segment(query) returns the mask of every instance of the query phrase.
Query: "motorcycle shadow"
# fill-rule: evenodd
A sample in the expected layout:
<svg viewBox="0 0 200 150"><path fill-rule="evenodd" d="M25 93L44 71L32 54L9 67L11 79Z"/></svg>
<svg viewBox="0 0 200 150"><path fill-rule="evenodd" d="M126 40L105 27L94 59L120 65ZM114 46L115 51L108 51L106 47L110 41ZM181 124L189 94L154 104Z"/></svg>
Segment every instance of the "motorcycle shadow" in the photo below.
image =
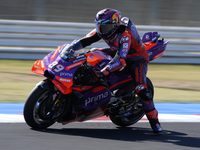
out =
<svg viewBox="0 0 200 150"><path fill-rule="evenodd" d="M126 127L117 127L114 129L105 129L83 128L68 128L56 129L50 128L41 130L31 129L33 130L41 132L56 134L67 135L80 136L94 138L107 139L111 140L130 141L147 140L144 136L149 136L149 139L151 139L150 136L153 136L152 131L144 128Z"/></svg>
<svg viewBox="0 0 200 150"><path fill-rule="evenodd" d="M91 138L111 140L121 141L132 142L142 142L146 141L148 142L152 141L154 142L169 143L182 146L200 148L200 138L186 136L188 135L185 133L164 130L162 133L157 134L153 134L151 129L147 127L148 128L142 127L131 127L133 126L127 127L110 127L106 128L106 127L102 128L96 127L96 126L92 128L92 127L93 126L84 128L86 127L81 128L80 126L78 127L74 126L76 127L64 128L60 129L50 128L43 130L35 130L38 131L53 134L67 135L76 136L81 136Z"/></svg>

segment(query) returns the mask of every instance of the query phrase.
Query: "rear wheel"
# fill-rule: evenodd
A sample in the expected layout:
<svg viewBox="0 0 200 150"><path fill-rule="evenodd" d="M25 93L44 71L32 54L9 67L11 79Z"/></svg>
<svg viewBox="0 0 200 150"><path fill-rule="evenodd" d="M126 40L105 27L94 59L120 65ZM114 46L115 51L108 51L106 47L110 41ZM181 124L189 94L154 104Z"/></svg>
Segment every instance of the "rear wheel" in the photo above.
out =
<svg viewBox="0 0 200 150"><path fill-rule="evenodd" d="M134 99L134 104L132 109L132 113L129 115L120 117L116 116L110 116L111 121L115 124L119 126L122 126L123 127L131 125L137 123L144 115L145 114L142 103L139 97L136 95ZM154 94L154 88L152 83L150 79L148 78L146 79L147 83L147 87L152 94L153 96Z"/></svg>
<svg viewBox="0 0 200 150"><path fill-rule="evenodd" d="M25 104L24 109L24 118L27 124L31 127L37 129L43 129L48 127L55 123L57 119L62 113L64 109L64 105L58 100L57 100L59 93L58 91L42 88L40 86L36 86L30 94Z"/></svg>

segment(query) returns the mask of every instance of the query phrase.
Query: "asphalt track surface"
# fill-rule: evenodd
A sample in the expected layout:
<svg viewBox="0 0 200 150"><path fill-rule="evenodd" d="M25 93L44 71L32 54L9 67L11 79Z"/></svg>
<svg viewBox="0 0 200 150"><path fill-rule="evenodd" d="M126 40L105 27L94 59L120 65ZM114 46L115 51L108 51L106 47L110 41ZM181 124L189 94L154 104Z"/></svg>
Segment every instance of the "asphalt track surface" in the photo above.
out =
<svg viewBox="0 0 200 150"><path fill-rule="evenodd" d="M70 150L193 150L200 149L200 122L196 123L188 123L162 122L162 126L164 130L161 134L157 135L153 135L149 125L147 122L140 122L128 127L124 128L118 127L110 122L85 122L83 123L71 123L66 125L56 124L45 130L34 130L24 123L0 123L0 150L43 150L59 150L63 149Z"/></svg>

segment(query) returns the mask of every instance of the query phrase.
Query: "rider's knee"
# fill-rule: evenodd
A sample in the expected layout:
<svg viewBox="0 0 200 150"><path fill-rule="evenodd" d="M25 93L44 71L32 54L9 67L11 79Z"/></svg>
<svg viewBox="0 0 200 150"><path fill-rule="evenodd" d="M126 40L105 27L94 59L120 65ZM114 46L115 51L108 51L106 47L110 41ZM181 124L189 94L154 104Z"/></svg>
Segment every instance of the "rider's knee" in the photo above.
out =
<svg viewBox="0 0 200 150"><path fill-rule="evenodd" d="M144 101L148 102L153 100L153 96L150 92L145 85L140 85L136 86L136 92L139 97Z"/></svg>

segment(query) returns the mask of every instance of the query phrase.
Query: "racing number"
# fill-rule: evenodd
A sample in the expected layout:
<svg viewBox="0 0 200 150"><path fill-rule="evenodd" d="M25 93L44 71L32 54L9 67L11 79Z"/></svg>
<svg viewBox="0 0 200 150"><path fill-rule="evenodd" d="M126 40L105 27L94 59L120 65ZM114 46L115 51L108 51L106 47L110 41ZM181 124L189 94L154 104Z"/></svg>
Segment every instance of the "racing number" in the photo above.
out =
<svg viewBox="0 0 200 150"><path fill-rule="evenodd" d="M52 63L47 66L52 69L52 68L58 64L58 63L59 62L56 61L52 62Z"/></svg>
<svg viewBox="0 0 200 150"><path fill-rule="evenodd" d="M60 64L59 65L57 61L55 61L53 62L47 66L52 69L56 72L59 72L63 70L64 68L64 66Z"/></svg>
<svg viewBox="0 0 200 150"><path fill-rule="evenodd" d="M54 70L55 72L59 72L63 70L64 68L65 67L60 64L58 64Z"/></svg>

